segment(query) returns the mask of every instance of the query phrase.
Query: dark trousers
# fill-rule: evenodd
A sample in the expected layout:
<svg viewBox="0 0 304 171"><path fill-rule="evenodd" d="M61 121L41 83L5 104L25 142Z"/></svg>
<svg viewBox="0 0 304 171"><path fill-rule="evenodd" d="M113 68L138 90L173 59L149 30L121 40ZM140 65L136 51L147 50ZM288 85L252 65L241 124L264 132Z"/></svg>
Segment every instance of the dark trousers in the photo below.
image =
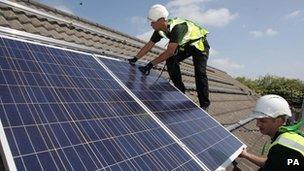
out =
<svg viewBox="0 0 304 171"><path fill-rule="evenodd" d="M196 88L200 105L201 107L205 109L210 105L209 94L208 80L206 70L207 62L209 54L209 48L210 48L207 41L205 41L205 51L204 53L193 46L186 46L184 51L180 51L171 57L166 60L166 63L169 75L174 84L178 89L184 93L185 93L185 87L182 81L181 71L180 68L179 63L185 59L191 56L192 56L194 67L195 72L195 76Z"/></svg>

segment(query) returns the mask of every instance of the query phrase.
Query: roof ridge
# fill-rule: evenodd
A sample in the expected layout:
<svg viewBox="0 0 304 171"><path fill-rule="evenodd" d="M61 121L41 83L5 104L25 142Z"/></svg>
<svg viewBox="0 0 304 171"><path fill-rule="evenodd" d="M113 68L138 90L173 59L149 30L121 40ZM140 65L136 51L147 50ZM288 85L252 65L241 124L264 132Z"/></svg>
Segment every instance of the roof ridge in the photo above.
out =
<svg viewBox="0 0 304 171"><path fill-rule="evenodd" d="M18 0L20 1L31 4L38 7L48 10L53 11L51 12L57 13L64 16L72 18L76 20L78 20L87 24L95 26L105 30L110 31L112 32L128 38L132 39L141 43L146 43L146 42L138 38L127 34L117 30L111 28L104 25L100 24L96 22L93 22L87 19L83 18L80 17L55 8L41 3L33 0ZM162 49L161 47L157 46L158 49Z"/></svg>

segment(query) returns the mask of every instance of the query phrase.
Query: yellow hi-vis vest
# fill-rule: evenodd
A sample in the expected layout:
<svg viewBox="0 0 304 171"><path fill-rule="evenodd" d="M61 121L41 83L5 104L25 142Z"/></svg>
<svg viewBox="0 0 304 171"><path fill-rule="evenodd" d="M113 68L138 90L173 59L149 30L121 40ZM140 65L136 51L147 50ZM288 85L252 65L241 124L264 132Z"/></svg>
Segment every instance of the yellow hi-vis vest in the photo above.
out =
<svg viewBox="0 0 304 171"><path fill-rule="evenodd" d="M304 156L304 137L296 133L292 132L287 132L283 133L271 144L269 149L273 146L277 144L279 144L288 148L295 150L299 152Z"/></svg>
<svg viewBox="0 0 304 171"><path fill-rule="evenodd" d="M191 41L193 41L190 45L194 46L198 49L204 52L205 48L203 43L205 39L204 39L209 32L204 28L201 27L197 24L191 21L185 19L175 18L174 19L170 19L168 20L169 28L169 32L171 32L175 25L185 23L187 24L188 30L186 34L185 34L183 38L179 43L178 41L179 47L182 51L183 50L183 46L187 43ZM159 33L162 37L167 38L166 34L162 31L159 31ZM198 41L195 41L196 40Z"/></svg>

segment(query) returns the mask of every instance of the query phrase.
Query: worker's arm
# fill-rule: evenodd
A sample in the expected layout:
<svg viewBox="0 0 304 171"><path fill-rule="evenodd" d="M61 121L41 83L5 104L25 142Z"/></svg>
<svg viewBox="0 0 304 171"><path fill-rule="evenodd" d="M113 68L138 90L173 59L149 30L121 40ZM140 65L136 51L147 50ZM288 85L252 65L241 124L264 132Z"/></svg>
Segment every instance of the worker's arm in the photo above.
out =
<svg viewBox="0 0 304 171"><path fill-rule="evenodd" d="M149 41L149 42L145 44L145 46L141 48L141 50L137 53L138 54L134 56L138 59L142 58L145 54L146 54L154 47L155 43L151 41Z"/></svg>
<svg viewBox="0 0 304 171"><path fill-rule="evenodd" d="M148 75L149 75L150 71L152 68L154 66L164 61L173 55L175 51L178 46L178 44L176 43L169 43L169 44L166 50L155 59L147 64L146 66L139 67L139 69L143 74Z"/></svg>
<svg viewBox="0 0 304 171"><path fill-rule="evenodd" d="M265 163L267 159L268 158L257 156L248 152L247 153L247 149L244 149L240 155L239 157L244 158L255 164L260 167L262 167Z"/></svg>
<svg viewBox="0 0 304 171"><path fill-rule="evenodd" d="M152 61L151 62L153 65L154 66L164 61L170 57L174 55L174 53L178 46L178 43L169 43L169 44L166 50L156 58Z"/></svg>
<svg viewBox="0 0 304 171"><path fill-rule="evenodd" d="M141 49L133 58L129 59L128 60L131 65L136 65L134 64L138 61L137 60L141 58L150 51L153 47L155 43L151 41L149 41L149 42L145 44L145 46L141 48Z"/></svg>

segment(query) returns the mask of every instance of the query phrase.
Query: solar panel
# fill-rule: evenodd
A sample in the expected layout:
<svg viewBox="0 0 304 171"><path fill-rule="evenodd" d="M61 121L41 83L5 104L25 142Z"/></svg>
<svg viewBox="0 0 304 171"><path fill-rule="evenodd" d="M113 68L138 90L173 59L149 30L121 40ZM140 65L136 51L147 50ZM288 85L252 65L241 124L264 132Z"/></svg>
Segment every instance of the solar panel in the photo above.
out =
<svg viewBox="0 0 304 171"><path fill-rule="evenodd" d="M95 58L88 54L61 49L2 37L0 41L0 95L0 132L2 149L6 155L4 159L8 160L9 169L28 170L175 170L198 170L202 167L188 154L147 112L100 64ZM145 86L140 84L135 86Z"/></svg>
<svg viewBox="0 0 304 171"><path fill-rule="evenodd" d="M100 58L100 59L145 105L178 137L206 166L210 170L221 169L235 159L244 145L239 140L205 112L191 101L183 94L179 91L166 80L160 77L157 81L158 76L154 71L148 76L143 76L137 68L125 63L108 59Z"/></svg>

